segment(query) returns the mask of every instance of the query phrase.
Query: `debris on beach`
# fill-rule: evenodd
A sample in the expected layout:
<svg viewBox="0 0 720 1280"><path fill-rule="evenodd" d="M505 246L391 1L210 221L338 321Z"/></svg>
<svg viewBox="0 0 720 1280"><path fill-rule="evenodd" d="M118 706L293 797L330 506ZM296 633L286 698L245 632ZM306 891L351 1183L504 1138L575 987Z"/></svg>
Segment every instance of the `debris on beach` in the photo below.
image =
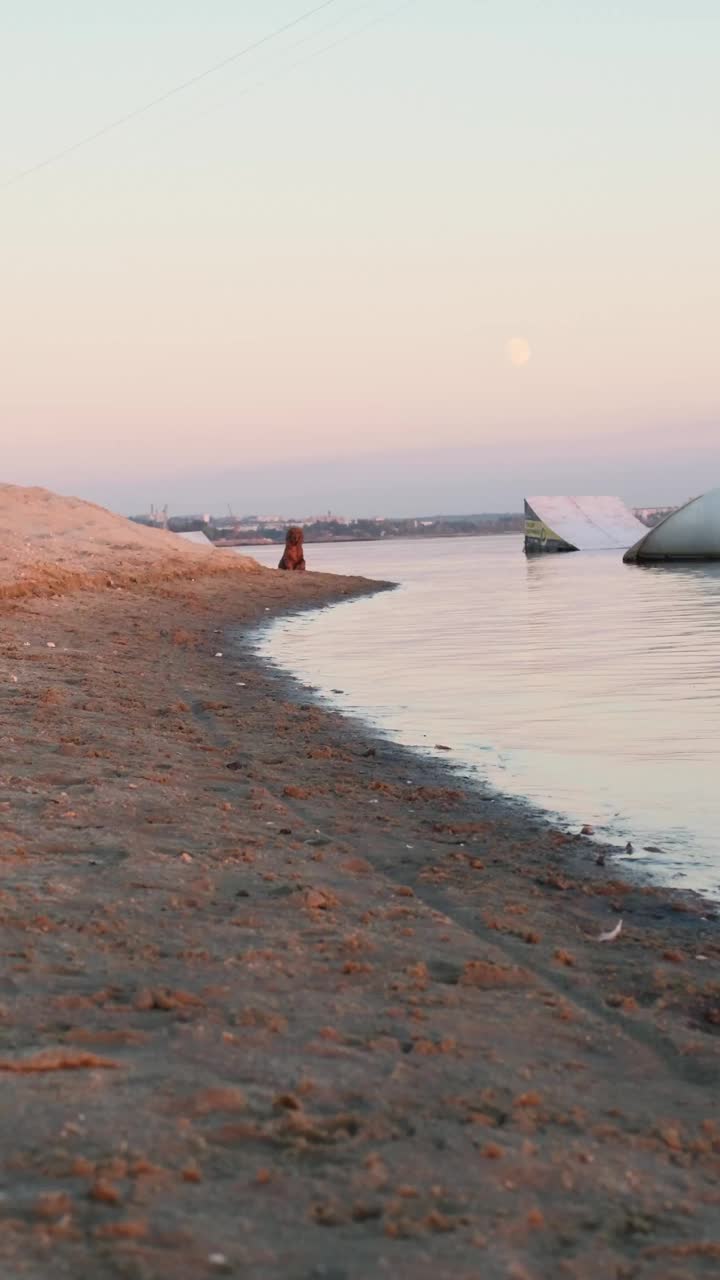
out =
<svg viewBox="0 0 720 1280"><path fill-rule="evenodd" d="M622 931L623 923L622 918L612 930L603 932L598 935L597 941L605 943L614 941L619 937Z"/></svg>
<svg viewBox="0 0 720 1280"><path fill-rule="evenodd" d="M436 749L447 752L451 751L451 747L440 743L435 744Z"/></svg>
<svg viewBox="0 0 720 1280"><path fill-rule="evenodd" d="M581 829L580 834L588 836L594 835L595 831L594 827L590 824L584 824Z"/></svg>

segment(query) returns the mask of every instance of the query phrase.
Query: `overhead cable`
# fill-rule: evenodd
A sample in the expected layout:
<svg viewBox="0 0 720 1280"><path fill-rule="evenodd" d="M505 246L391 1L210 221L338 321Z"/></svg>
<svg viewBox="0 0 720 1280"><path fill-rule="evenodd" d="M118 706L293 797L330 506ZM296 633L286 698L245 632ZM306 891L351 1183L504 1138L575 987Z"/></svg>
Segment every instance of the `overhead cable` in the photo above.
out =
<svg viewBox="0 0 720 1280"><path fill-rule="evenodd" d="M21 171L0 186L0 190L4 190L26 179L32 175L52 165L142 116L171 99L243 58L335 4L337 0L321 0L323 1L248 45L143 104L51 155Z"/></svg>
<svg viewBox="0 0 720 1280"><path fill-rule="evenodd" d="M379 14L361 26L344 33L332 41L312 50L302 57L290 63L279 71L245 86L236 96L235 100L245 97L255 91L266 87L291 72L359 37L376 27L390 20L400 12L416 2L416 0L401 0L401 3L386 12ZM230 106L230 98L224 100L188 117L180 127L184 127ZM338 24L330 24L319 32L315 32L294 43L286 52L290 52ZM351 16L363 10L366 5L360 5L352 11Z"/></svg>

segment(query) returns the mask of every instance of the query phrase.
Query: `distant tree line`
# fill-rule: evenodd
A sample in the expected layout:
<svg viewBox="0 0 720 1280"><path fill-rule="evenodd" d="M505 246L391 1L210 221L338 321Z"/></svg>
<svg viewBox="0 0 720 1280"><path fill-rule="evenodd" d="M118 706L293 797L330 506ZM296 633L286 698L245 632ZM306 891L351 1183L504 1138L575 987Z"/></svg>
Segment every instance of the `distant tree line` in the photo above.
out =
<svg viewBox="0 0 720 1280"><path fill-rule="evenodd" d="M523 532L525 518L519 513L490 513L464 516L438 516L407 518L357 519L351 521L321 520L303 524L305 540L311 542L354 541L373 541L394 538L418 537L422 538L472 536ZM225 518L217 522L194 516L170 517L162 521L146 515L132 517L136 522L150 526L163 527L178 533L202 530L210 540L226 543L284 542L286 524L277 522L266 525L260 522L251 528L244 522L234 525ZM295 521L287 520L288 525Z"/></svg>
<svg viewBox="0 0 720 1280"><path fill-rule="evenodd" d="M304 524L304 538L307 543L342 541L374 541L392 538L423 538L472 536L523 532L524 516L509 513L484 516L413 518L387 518L381 521L370 519L359 519L348 522L332 521L318 521ZM284 541L284 528L260 525L249 534L238 531L236 536L247 542L248 538L279 543ZM227 529L218 531L205 527L209 538L216 534L224 541L234 535Z"/></svg>

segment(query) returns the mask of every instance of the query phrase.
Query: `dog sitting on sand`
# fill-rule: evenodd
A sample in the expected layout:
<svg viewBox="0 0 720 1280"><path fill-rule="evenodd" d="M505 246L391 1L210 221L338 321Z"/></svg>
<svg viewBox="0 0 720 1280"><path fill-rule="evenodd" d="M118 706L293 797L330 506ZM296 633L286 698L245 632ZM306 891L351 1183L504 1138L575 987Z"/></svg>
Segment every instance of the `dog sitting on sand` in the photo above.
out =
<svg viewBox="0 0 720 1280"><path fill-rule="evenodd" d="M303 529L294 525L287 530L284 553L277 567L281 570L302 571L306 569L303 544Z"/></svg>

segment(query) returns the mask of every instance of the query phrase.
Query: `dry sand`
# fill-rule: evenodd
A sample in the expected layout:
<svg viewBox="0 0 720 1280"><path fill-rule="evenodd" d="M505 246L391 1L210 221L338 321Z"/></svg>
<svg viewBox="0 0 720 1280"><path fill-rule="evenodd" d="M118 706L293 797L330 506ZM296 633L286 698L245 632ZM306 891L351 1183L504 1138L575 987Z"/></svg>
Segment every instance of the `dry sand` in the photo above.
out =
<svg viewBox="0 0 720 1280"><path fill-rule="evenodd" d="M670 1280L717 1275L720 1267L719 944L715 912L701 903L623 882L587 839L569 839L515 807L459 785L435 763L375 740L360 726L317 708L289 681L256 661L246 641L252 625L269 614L368 589L361 581L261 571L165 584L162 590L123 589L3 605L0 656L1 805L0 1275L9 1280L183 1280L226 1274L248 1280L543 1280ZM624 929L614 944L596 940L622 917Z"/></svg>
<svg viewBox="0 0 720 1280"><path fill-rule="evenodd" d="M242 572L259 568L254 561L187 541L171 533L141 526L93 504L74 498L64 498L42 488L24 488L4 484L0 486L0 599L37 595L101 585L124 585L162 581L178 577L190 577L196 572Z"/></svg>

